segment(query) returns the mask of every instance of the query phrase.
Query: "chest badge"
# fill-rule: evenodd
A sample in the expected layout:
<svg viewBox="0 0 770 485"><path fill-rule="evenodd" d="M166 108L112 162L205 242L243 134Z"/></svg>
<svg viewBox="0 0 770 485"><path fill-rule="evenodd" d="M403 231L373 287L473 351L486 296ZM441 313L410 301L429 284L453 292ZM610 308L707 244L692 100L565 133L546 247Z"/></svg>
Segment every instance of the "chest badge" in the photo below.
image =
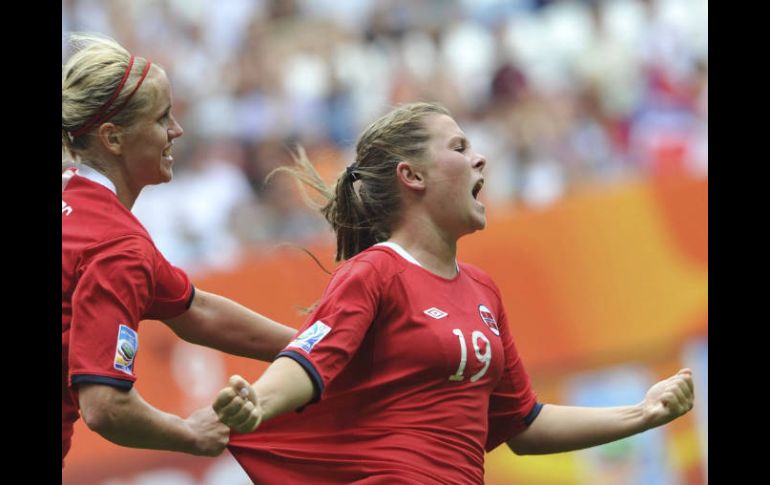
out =
<svg viewBox="0 0 770 485"><path fill-rule="evenodd" d="M482 304L478 308L481 319L496 336L500 335L498 326L496 321L492 313L489 308Z"/></svg>

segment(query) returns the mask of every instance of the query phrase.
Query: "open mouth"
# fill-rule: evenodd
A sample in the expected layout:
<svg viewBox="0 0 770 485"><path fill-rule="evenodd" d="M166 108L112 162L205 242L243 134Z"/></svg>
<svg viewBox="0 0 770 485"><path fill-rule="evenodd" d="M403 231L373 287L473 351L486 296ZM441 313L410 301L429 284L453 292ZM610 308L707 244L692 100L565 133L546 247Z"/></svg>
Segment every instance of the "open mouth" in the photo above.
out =
<svg viewBox="0 0 770 485"><path fill-rule="evenodd" d="M480 179L474 186L472 191L472 195L474 199L476 199L484 184L484 179Z"/></svg>
<svg viewBox="0 0 770 485"><path fill-rule="evenodd" d="M172 153L173 149L172 145L169 145L168 147L163 150L162 155L165 159L169 160L173 160L173 158Z"/></svg>

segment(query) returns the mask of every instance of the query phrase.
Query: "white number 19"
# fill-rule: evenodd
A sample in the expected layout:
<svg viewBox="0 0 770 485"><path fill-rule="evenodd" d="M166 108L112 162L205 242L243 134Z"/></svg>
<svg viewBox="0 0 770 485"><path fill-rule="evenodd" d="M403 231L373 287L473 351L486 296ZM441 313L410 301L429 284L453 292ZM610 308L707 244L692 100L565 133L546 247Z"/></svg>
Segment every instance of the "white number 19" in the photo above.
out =
<svg viewBox="0 0 770 485"><path fill-rule="evenodd" d="M477 373L470 377L470 381L474 382L481 378L486 372L491 364L492 352L490 342L486 336L481 331L473 331L471 339L476 357L480 362L484 363L484 367ZM458 368L455 374L449 376L449 381L460 381L464 380L464 372L467 361L467 347L463 332L459 329L453 329L452 333L458 337L460 344L461 356ZM485 353L481 354L479 340L483 340L485 344Z"/></svg>

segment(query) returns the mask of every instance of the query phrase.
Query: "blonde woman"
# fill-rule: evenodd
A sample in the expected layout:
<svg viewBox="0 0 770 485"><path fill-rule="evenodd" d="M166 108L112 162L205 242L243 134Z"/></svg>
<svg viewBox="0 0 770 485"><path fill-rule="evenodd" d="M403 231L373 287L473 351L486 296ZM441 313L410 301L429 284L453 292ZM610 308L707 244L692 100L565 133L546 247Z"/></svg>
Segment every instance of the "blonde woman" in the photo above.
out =
<svg viewBox="0 0 770 485"><path fill-rule="evenodd" d="M133 55L112 39L92 34L72 34L74 53L62 68L62 152L77 163L62 169L62 461L70 449L74 422L82 415L87 426L115 444L212 456L222 453L230 434L209 406L184 419L158 410L142 399L132 386L137 378L133 368L139 352L139 322L144 319L162 319L177 335L190 342L269 362L289 341L295 330L270 320L226 298L194 288L186 274L163 257L140 222L129 212L144 186L169 182L173 174L172 146L184 131L173 115L171 86L163 69L147 59Z"/></svg>

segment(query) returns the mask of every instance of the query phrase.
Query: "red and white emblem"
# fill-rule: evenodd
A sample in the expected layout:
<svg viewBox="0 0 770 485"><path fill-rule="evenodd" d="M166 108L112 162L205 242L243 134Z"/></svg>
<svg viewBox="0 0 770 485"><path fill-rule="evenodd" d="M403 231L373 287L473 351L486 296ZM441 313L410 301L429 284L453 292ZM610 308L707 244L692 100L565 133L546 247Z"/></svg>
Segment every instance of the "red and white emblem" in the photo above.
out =
<svg viewBox="0 0 770 485"><path fill-rule="evenodd" d="M493 314L492 313L489 308L482 304L478 306L480 317L482 320L489 328L494 334L498 336L500 335L498 326Z"/></svg>

